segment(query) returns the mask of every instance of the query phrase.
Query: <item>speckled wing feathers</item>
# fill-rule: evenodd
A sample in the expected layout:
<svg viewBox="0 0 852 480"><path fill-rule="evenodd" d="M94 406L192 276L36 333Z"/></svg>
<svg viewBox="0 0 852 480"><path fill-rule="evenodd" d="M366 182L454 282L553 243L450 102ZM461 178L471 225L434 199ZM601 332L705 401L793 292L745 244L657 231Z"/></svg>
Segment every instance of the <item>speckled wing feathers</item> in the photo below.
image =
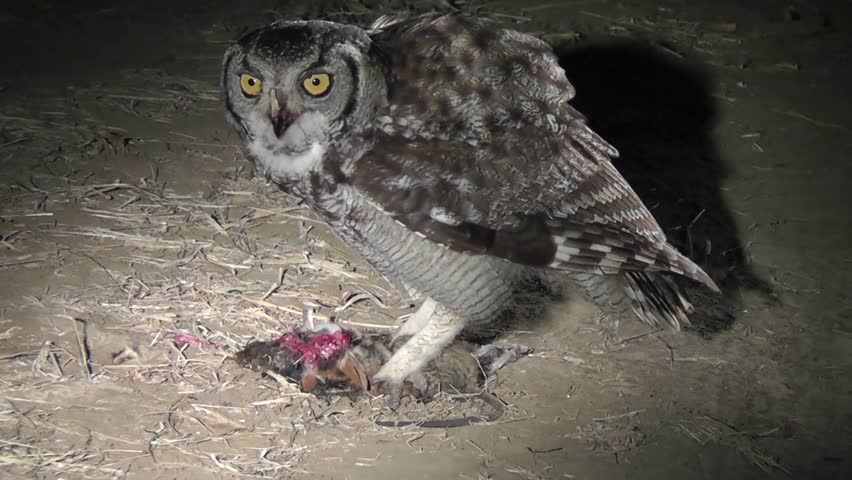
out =
<svg viewBox="0 0 852 480"><path fill-rule="evenodd" d="M373 41L387 52L390 106L378 120L375 148L358 161L351 179L372 201L409 228L435 242L458 251L499 256L523 264L552 267L578 272L615 273L622 271L672 271L716 287L700 268L667 244L660 226L610 161L618 152L589 128L583 116L567 103L575 93L549 46L533 37L499 28L482 19L439 14L407 20L395 19L373 33Z"/></svg>

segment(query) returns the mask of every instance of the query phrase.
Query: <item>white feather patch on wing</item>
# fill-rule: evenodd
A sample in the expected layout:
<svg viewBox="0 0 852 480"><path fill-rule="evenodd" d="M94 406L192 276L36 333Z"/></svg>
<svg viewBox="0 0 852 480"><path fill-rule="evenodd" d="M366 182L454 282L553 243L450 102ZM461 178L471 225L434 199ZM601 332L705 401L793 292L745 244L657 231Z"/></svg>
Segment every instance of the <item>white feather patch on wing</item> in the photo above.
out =
<svg viewBox="0 0 852 480"><path fill-rule="evenodd" d="M460 218L445 209L441 207L434 207L430 209L429 215L432 219L444 224L455 226L460 225L462 222Z"/></svg>
<svg viewBox="0 0 852 480"><path fill-rule="evenodd" d="M571 232L565 232L568 234L561 236L554 236L553 239L557 246L555 257L556 262L552 265L556 265L562 262L568 263L572 256L580 254L581 250L578 248L571 246L565 245L566 240L573 237L569 236Z"/></svg>
<svg viewBox="0 0 852 480"><path fill-rule="evenodd" d="M604 252L602 253L607 253L612 251L612 249L610 246L599 244L591 244L589 248L593 251Z"/></svg>
<svg viewBox="0 0 852 480"><path fill-rule="evenodd" d="M558 246L555 257L557 262L554 263L557 264L560 262L569 262L572 256L580 253L580 250L574 247Z"/></svg>
<svg viewBox="0 0 852 480"><path fill-rule="evenodd" d="M655 264L655 260L646 256L638 254L634 254L634 259L640 262L645 263L649 265Z"/></svg>

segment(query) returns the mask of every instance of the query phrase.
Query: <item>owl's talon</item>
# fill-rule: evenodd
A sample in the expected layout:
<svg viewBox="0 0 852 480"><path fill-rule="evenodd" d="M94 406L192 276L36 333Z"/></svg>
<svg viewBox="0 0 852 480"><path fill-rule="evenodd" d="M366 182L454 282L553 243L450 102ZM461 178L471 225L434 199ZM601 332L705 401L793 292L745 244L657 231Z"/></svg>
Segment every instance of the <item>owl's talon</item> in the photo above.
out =
<svg viewBox="0 0 852 480"><path fill-rule="evenodd" d="M519 359L532 353L533 349L523 345L518 345L505 343L493 344L482 345L474 354L484 373L487 377L492 375L505 366L518 360Z"/></svg>
<svg viewBox="0 0 852 480"><path fill-rule="evenodd" d="M408 376L405 382L410 383L411 387L412 388L408 390L414 390L409 393L419 398L426 395L428 391L429 385L429 381L427 377L424 373L420 372L416 372Z"/></svg>
<svg viewBox="0 0 852 480"><path fill-rule="evenodd" d="M402 397L411 397L416 399L420 399L427 395L429 387L429 380L426 375L421 372L415 372L402 381L397 381L390 379L378 378L374 378L371 388L371 392L375 395L386 395L386 405L393 410L399 409Z"/></svg>
<svg viewBox="0 0 852 480"><path fill-rule="evenodd" d="M387 406L392 410L395 411L399 408L401 404L402 392L402 384L394 384L390 386L390 391L386 401Z"/></svg>
<svg viewBox="0 0 852 480"><path fill-rule="evenodd" d="M390 409L395 411L399 408L403 394L403 384L394 382L381 380L373 383L371 387L371 392L376 395L384 395L386 404Z"/></svg>

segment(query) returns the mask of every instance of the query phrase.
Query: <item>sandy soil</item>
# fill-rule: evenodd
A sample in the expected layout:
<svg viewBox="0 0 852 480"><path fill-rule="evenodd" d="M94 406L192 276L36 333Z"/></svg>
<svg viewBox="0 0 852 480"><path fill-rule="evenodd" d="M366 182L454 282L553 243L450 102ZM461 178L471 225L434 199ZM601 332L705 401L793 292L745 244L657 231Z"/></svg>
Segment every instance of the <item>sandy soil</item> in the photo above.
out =
<svg viewBox="0 0 852 480"><path fill-rule="evenodd" d="M219 63L227 43L245 30L277 18L338 14L346 2L177 2L39 1L0 6L3 61L0 91L0 478L26 478L365 478L838 478L852 470L852 381L849 374L852 345L850 178L850 101L852 4L839 1L718 1L707 6L685 1L497 1L484 8L554 43L578 93L576 104L621 151L620 167L678 245L705 265L725 288L725 299L699 327L684 333L650 332L636 321L614 332L600 325L596 309L574 298L549 306L546 315L505 332L504 339L536 348L536 354L504 369L493 391L511 406L504 422L451 430L381 429L370 423L382 401L319 400L232 365L227 355L252 338L268 339L300 320L304 307L359 327L388 328L408 309L368 268L307 212L275 189L251 177L225 125L218 97ZM404 2L365 1L355 17L370 20L386 5L405 9ZM375 293L385 304L366 301L339 310L350 292ZM192 334L210 343L181 350L173 343L176 333Z"/></svg>

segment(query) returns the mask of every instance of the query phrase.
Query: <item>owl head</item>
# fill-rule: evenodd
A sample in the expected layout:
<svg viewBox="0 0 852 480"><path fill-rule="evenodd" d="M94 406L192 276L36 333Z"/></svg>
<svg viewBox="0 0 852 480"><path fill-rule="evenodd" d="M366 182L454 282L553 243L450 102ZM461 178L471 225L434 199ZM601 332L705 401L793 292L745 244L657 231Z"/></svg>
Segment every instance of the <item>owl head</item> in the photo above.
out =
<svg viewBox="0 0 852 480"><path fill-rule="evenodd" d="M320 166L325 152L334 142L345 142L345 136L357 134L358 128L372 124L377 111L386 99L386 87L378 55L367 33L358 27L322 21L292 21L276 23L244 35L225 54L222 81L228 122L239 132L245 152L253 159L261 172L274 178L287 179L302 177Z"/></svg>

